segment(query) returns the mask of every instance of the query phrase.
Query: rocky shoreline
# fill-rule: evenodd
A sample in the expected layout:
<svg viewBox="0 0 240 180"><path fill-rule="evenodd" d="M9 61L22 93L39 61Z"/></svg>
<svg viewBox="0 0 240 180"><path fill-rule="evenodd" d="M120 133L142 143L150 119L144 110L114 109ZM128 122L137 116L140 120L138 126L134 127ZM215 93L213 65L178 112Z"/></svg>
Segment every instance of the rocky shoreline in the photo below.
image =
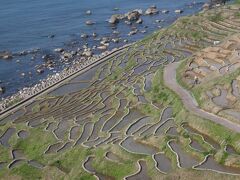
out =
<svg viewBox="0 0 240 180"><path fill-rule="evenodd" d="M108 50L98 55L92 55L94 56L88 58L83 62L78 59L74 60L73 65L67 68L66 68L60 72L53 75L48 76L46 79L42 80L38 83L32 87L24 88L17 93L4 99L0 102L0 114L3 114L9 110L36 96L38 94L43 92L51 87L56 85L60 83L70 77L76 74L89 66L101 61L102 60L113 54L126 48L130 46L132 44L127 44L123 46L118 48L115 48L109 51Z"/></svg>

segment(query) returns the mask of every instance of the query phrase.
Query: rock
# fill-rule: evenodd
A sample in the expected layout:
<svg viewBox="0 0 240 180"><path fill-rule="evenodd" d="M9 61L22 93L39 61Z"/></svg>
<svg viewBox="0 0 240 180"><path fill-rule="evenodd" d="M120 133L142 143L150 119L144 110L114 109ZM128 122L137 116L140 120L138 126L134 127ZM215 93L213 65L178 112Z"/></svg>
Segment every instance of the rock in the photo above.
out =
<svg viewBox="0 0 240 180"><path fill-rule="evenodd" d="M93 54L91 50L89 49L88 49L81 54L84 56L91 57Z"/></svg>
<svg viewBox="0 0 240 180"><path fill-rule="evenodd" d="M119 31L114 30L113 33L114 34L119 34Z"/></svg>
<svg viewBox="0 0 240 180"><path fill-rule="evenodd" d="M106 50L107 48L107 46L105 45L100 45L102 46L98 46L97 49L102 50Z"/></svg>
<svg viewBox="0 0 240 180"><path fill-rule="evenodd" d="M81 34L81 38L88 38L88 35L86 34Z"/></svg>
<svg viewBox="0 0 240 180"><path fill-rule="evenodd" d="M7 51L4 51L0 52L0 58L5 59L12 59L13 57L11 52Z"/></svg>
<svg viewBox="0 0 240 180"><path fill-rule="evenodd" d="M112 11L118 11L120 9L116 7L112 9L114 10Z"/></svg>
<svg viewBox="0 0 240 180"><path fill-rule="evenodd" d="M156 6L152 6L148 8L145 12L146 15L152 15L157 14L160 12L158 11Z"/></svg>
<svg viewBox="0 0 240 180"><path fill-rule="evenodd" d="M117 43L119 42L119 39L117 37L116 39L112 39L112 42Z"/></svg>
<svg viewBox="0 0 240 180"><path fill-rule="evenodd" d="M84 23L87 25L92 25L96 23L90 20L88 20Z"/></svg>
<svg viewBox="0 0 240 180"><path fill-rule="evenodd" d="M119 20L123 18L122 15L116 14L114 15L112 15L110 19L107 21L111 24L115 24L119 23Z"/></svg>
<svg viewBox="0 0 240 180"><path fill-rule="evenodd" d="M133 10L135 11L128 12L126 15L126 16L129 21L134 21L139 19L141 15L139 11L137 10Z"/></svg>
<svg viewBox="0 0 240 180"><path fill-rule="evenodd" d="M40 68L36 70L38 74L41 74L45 71L41 68Z"/></svg>
<svg viewBox="0 0 240 180"><path fill-rule="evenodd" d="M161 12L164 14L168 14L169 12L169 10L162 10Z"/></svg>
<svg viewBox="0 0 240 180"><path fill-rule="evenodd" d="M6 87L1 87L0 85L0 94L4 94L6 89L4 88Z"/></svg>
<svg viewBox="0 0 240 180"><path fill-rule="evenodd" d="M72 54L67 52L63 53L64 60L65 59L67 59L72 58Z"/></svg>
<svg viewBox="0 0 240 180"><path fill-rule="evenodd" d="M60 52L61 53L65 50L62 48L57 48L53 50L56 52Z"/></svg>
<svg viewBox="0 0 240 180"><path fill-rule="evenodd" d="M2 57L3 59L8 60L13 58L12 55L6 55Z"/></svg>
<svg viewBox="0 0 240 180"><path fill-rule="evenodd" d="M97 37L97 33L94 32L92 35L93 37Z"/></svg>
<svg viewBox="0 0 240 180"><path fill-rule="evenodd" d="M138 31L137 28L136 30L131 31L128 33L128 37L129 36L135 35Z"/></svg>
<svg viewBox="0 0 240 180"><path fill-rule="evenodd" d="M138 24L142 24L143 22L144 21L140 18L135 22Z"/></svg>
<svg viewBox="0 0 240 180"><path fill-rule="evenodd" d="M51 35L49 35L48 38L54 38L56 36L53 34Z"/></svg>
<svg viewBox="0 0 240 180"><path fill-rule="evenodd" d="M91 10L87 10L86 13L86 15L91 15L92 14Z"/></svg>
<svg viewBox="0 0 240 180"><path fill-rule="evenodd" d="M210 4L206 3L202 6L203 11L204 10L206 10L210 9Z"/></svg>
<svg viewBox="0 0 240 180"><path fill-rule="evenodd" d="M178 9L176 10L175 11L176 14L180 14L183 13L183 10Z"/></svg>

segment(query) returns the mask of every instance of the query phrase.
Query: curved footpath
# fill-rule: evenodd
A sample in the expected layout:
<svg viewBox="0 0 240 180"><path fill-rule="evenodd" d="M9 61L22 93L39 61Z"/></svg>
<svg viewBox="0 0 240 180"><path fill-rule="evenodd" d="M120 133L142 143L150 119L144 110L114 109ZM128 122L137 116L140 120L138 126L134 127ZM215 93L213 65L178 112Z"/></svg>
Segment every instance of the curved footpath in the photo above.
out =
<svg viewBox="0 0 240 180"><path fill-rule="evenodd" d="M17 109L30 103L35 99L41 96L46 93L51 91L73 78L78 76L83 73L100 64L113 57L122 52L127 48L132 45L134 44L132 43L121 47L101 58L96 61L94 61L91 63L87 64L87 65L76 72L73 72L75 73L69 75L61 80L47 87L39 92L28 98L24 99L18 103L12 106L11 106L2 112L0 112L0 120L2 119L11 113L14 113Z"/></svg>
<svg viewBox="0 0 240 180"><path fill-rule="evenodd" d="M184 105L188 110L192 112L196 115L202 117L202 118L210 120L216 123L224 126L236 132L240 132L240 124L238 124L224 118L220 117L216 115L203 110L202 108L201 110L196 101L186 89L179 85L176 79L176 70L180 63L181 62L175 62L173 63L169 63L164 69L164 74L163 76L165 85L172 90L177 94L178 94Z"/></svg>

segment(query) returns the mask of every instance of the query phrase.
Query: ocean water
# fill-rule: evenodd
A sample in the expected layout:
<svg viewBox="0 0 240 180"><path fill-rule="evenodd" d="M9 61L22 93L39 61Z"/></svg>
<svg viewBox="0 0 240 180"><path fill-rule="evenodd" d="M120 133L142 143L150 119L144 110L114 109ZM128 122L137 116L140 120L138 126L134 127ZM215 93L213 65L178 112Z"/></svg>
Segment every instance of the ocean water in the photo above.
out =
<svg viewBox="0 0 240 180"><path fill-rule="evenodd" d="M188 6L194 2L193 0L43 0L39 1L33 0L13 0L9 1L2 1L0 7L0 51L6 51L17 52L39 48L38 54L29 54L25 56L19 56L15 57L11 60L4 60L0 59L0 85L5 87L6 91L0 98L8 96L16 92L24 87L30 86L38 82L39 80L44 78L49 74L59 71L67 65L59 61L59 57L54 55L53 49L60 47L70 50L80 47L87 42L89 47L100 43L95 41L91 38L84 40L80 37L82 33L91 34L95 31L101 37L114 37L113 33L113 27L105 21L113 14L122 14L134 9L141 9L145 10L152 5L156 5L159 10L166 9L170 11L169 15L160 13L153 16L142 16L144 22L140 25L134 24L139 30L147 29L147 33L144 34L140 33L130 37L126 35L131 31L131 26L127 25L123 22L116 25L115 29L121 33L117 36L123 39L127 39L131 42L142 38L157 29L159 25L166 27L175 21L178 17L192 14L198 12L203 4L206 0L196 0L192 8ZM55 59L56 65L54 70L45 69L44 73L40 75L36 73L36 66L41 65L44 61L41 57L46 54L53 54ZM86 20L91 20L97 23L89 27L85 23ZM185 11L178 15L174 13L174 9L181 9ZM109 48L120 46L124 43L116 44L112 43ZM156 19L165 20L163 23L155 23ZM90 9L93 15L86 15L85 12ZM119 8L119 11L114 11L113 8ZM49 38L50 35L54 35L54 38ZM25 76L20 75L25 72ZM148 25L148 28L143 27Z"/></svg>

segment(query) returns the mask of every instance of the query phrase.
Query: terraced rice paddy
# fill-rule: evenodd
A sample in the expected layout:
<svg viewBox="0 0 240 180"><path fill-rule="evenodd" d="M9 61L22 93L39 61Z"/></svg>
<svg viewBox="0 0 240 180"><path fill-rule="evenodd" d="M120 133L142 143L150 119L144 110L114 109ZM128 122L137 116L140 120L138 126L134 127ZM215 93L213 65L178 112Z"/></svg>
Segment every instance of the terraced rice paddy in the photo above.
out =
<svg viewBox="0 0 240 180"><path fill-rule="evenodd" d="M129 47L122 53L106 61L92 69L70 80L51 92L49 92L13 113L3 117L0 121L1 126L0 131L0 177L18 176L26 178L57 178L61 177L89 179L95 178L100 179L157 179L170 177L176 170L181 171L188 170L192 172L205 173L209 170L213 171L212 177L221 177L218 172L229 174L223 177L228 176L234 178L240 176L229 176L233 174L240 174L239 156L240 148L236 146L234 140L220 144L224 139L213 137L209 137L201 130L192 128L191 114L184 110L177 97L165 87L161 80L163 66L174 61L179 61L194 54L193 59L189 66L197 69L188 74L197 74L200 81L204 81L205 76L211 72L226 73L220 70L223 66L229 65L227 69L231 71L237 67L234 58L230 60L226 49L235 45L236 40L228 40L229 46L220 49L224 56L216 58L220 53L215 53L216 47L211 47L214 58L206 55L206 60L211 59L212 65L200 65L197 57L201 57L205 47L212 45L214 41L221 40L229 35L239 32L240 21L236 15L235 5L227 8L220 7L195 16L180 19L170 27L162 30ZM217 86L219 90L209 91L213 103L226 107L235 107L227 113L238 115L237 109L227 98L231 91L234 97L239 96L238 85L238 77L227 87ZM210 19L219 11L225 10L229 13L222 13L223 18L216 22ZM235 161L231 165L230 160L234 157ZM188 113L184 116L180 116L182 112ZM226 145L231 142L235 147ZM204 121L207 129L208 121ZM188 77L189 83L193 80Z"/></svg>

